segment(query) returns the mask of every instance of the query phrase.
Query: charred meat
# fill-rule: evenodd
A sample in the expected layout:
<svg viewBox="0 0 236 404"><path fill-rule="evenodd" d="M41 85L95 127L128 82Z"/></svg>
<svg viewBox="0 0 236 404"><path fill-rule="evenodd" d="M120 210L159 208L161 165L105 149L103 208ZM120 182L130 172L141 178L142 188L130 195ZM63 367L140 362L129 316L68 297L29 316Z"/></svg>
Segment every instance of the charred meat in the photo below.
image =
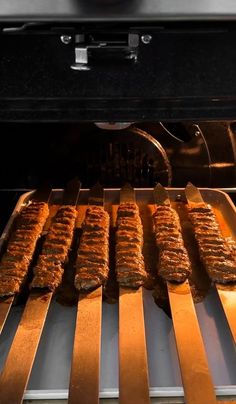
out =
<svg viewBox="0 0 236 404"><path fill-rule="evenodd" d="M47 203L39 202L31 202L28 206L24 207L17 217L15 225L7 246L7 249L2 258L0 264L0 296L6 296L18 293L26 277L29 266L33 256L37 241L43 229L43 227L49 214L49 211Z"/></svg>
<svg viewBox="0 0 236 404"><path fill-rule="evenodd" d="M168 281L183 282L187 279L191 272L191 265L186 248L185 248L182 236L179 217L176 211L170 205L158 205L153 215L154 231L157 246L159 250L158 275Z"/></svg>
<svg viewBox="0 0 236 404"><path fill-rule="evenodd" d="M138 206L134 203L129 202L120 204L117 214L116 250L116 270L117 280L121 286L132 287L139 287L145 283L147 276L145 269L144 258L142 253L143 241L143 229Z"/></svg>
<svg viewBox="0 0 236 404"><path fill-rule="evenodd" d="M201 203L190 203L188 209L189 217L193 225L195 237L197 241L201 260L211 279L216 282L223 283L233 282L236 281L236 263L234 250L231 246L223 236L213 210L211 206L203 202Z"/></svg>
<svg viewBox="0 0 236 404"><path fill-rule="evenodd" d="M62 205L58 210L50 225L49 230L43 245L42 251L38 258L36 266L34 268L34 277L31 286L33 288L46 288L53 291L58 287L61 282L64 271L64 267L69 253L72 242L74 229L77 215L77 211L74 206Z"/></svg>
<svg viewBox="0 0 236 404"><path fill-rule="evenodd" d="M88 290L96 288L105 283L108 277L109 265L109 228L110 222L109 215L102 206L92 206L88 207L83 225L83 231L78 251L76 264L75 287L79 290Z"/></svg>

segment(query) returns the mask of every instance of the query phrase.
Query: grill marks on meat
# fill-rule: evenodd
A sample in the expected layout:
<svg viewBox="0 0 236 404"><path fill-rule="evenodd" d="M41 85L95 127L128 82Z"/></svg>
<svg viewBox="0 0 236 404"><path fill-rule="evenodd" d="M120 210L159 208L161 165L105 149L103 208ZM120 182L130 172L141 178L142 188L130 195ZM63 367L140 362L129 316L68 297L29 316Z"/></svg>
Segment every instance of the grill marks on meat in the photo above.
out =
<svg viewBox="0 0 236 404"><path fill-rule="evenodd" d="M143 285L146 280L147 276L145 269L144 258L142 253L143 241L143 229L138 206L134 203L121 203L118 209L117 216L116 248L116 270L117 280L121 286L132 287L137 287Z"/></svg>
<svg viewBox="0 0 236 404"><path fill-rule="evenodd" d="M9 240L5 254L4 254L0 263L0 296L6 296L18 293L26 277L29 265L32 259L37 241L42 231L47 218L49 214L49 211L47 203L41 202L33 202L24 208L23 208L16 220L15 228Z"/></svg>
<svg viewBox="0 0 236 404"><path fill-rule="evenodd" d="M233 260L236 262L236 241L231 237L227 237L226 240L227 244L229 247Z"/></svg>
<svg viewBox="0 0 236 404"><path fill-rule="evenodd" d="M109 232L110 220L109 215L102 206L91 206L87 208L85 219L82 226L83 230L77 256L75 282L75 287L79 290L90 290L104 284L108 278L109 264Z"/></svg>
<svg viewBox="0 0 236 404"><path fill-rule="evenodd" d="M33 288L46 288L53 291L58 287L61 282L64 271L64 268L72 242L74 229L77 215L77 209L73 206L62 205L58 210L54 218L53 218L40 255L34 268L34 277L31 286Z"/></svg>
<svg viewBox="0 0 236 404"><path fill-rule="evenodd" d="M236 262L233 250L227 241L222 235L220 228L213 210L211 206L203 202L201 203L191 203L188 208L189 217L193 226L195 237L197 241L200 255L200 257L211 279L216 282L223 283L232 282L236 281Z"/></svg>
<svg viewBox="0 0 236 404"><path fill-rule="evenodd" d="M184 282L191 273L191 265L186 248L185 248L181 232L181 227L179 217L176 211L170 206L158 205L153 215L154 231L156 240L156 244L159 249L158 275L167 281Z"/></svg>

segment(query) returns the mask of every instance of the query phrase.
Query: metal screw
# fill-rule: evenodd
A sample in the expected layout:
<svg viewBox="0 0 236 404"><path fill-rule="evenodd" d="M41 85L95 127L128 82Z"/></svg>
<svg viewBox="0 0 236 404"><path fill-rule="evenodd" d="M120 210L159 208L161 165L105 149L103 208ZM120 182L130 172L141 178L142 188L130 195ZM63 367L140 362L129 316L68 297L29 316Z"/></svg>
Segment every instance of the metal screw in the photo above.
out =
<svg viewBox="0 0 236 404"><path fill-rule="evenodd" d="M196 137L200 135L200 131L198 129L197 131L196 129L195 134Z"/></svg>
<svg viewBox="0 0 236 404"><path fill-rule="evenodd" d="M67 35L62 35L60 38L63 44L67 45L71 42L72 38L71 36Z"/></svg>
<svg viewBox="0 0 236 404"><path fill-rule="evenodd" d="M152 36L148 34L144 34L146 35L142 35L141 38L142 42L145 44L149 44L151 42L152 38Z"/></svg>
<svg viewBox="0 0 236 404"><path fill-rule="evenodd" d="M136 53L132 53L126 56L124 57L129 60L134 60L132 61L137 62L137 54Z"/></svg>

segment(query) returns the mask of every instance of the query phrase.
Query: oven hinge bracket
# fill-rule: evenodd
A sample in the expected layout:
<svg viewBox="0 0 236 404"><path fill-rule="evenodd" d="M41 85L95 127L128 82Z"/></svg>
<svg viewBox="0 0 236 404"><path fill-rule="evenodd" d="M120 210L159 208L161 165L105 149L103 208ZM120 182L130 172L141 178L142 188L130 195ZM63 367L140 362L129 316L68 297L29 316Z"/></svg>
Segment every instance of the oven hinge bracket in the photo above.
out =
<svg viewBox="0 0 236 404"><path fill-rule="evenodd" d="M101 35L93 35L79 34L75 36L75 62L70 66L74 70L90 70L92 65L100 60L108 60L125 61L137 62L138 58L139 35L135 33L127 33L129 34L116 35L109 39L101 38Z"/></svg>

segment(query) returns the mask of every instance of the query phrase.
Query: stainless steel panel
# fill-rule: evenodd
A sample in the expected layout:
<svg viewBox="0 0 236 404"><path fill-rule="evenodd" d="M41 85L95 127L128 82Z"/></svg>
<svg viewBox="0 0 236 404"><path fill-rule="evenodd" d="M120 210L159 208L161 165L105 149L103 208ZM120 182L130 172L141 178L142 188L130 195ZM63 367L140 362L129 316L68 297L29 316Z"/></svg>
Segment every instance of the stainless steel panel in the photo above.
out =
<svg viewBox="0 0 236 404"><path fill-rule="evenodd" d="M92 0L88 1L84 0L49 0L45 2L44 0L12 0L0 0L0 19L4 20L15 20L22 19L25 21L49 20L94 21L119 20L140 21L146 20L150 21L159 20L197 20L236 19L236 4L234 0L201 0L197 1L177 0L133 0L128 1L124 0Z"/></svg>

